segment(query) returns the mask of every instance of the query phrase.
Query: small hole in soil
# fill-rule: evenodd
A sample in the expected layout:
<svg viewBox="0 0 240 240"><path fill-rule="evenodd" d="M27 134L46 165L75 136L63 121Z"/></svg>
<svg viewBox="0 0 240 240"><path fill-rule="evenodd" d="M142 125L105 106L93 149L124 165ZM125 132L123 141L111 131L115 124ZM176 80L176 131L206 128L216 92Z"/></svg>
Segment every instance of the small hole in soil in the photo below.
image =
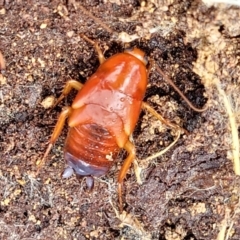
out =
<svg viewBox="0 0 240 240"><path fill-rule="evenodd" d="M28 216L28 212L26 211L23 213L26 218Z"/></svg>
<svg viewBox="0 0 240 240"><path fill-rule="evenodd" d="M221 33L225 30L225 26L223 25L220 26L218 31Z"/></svg>
<svg viewBox="0 0 240 240"><path fill-rule="evenodd" d="M185 236L184 240L193 240L197 239L192 232L190 232Z"/></svg>

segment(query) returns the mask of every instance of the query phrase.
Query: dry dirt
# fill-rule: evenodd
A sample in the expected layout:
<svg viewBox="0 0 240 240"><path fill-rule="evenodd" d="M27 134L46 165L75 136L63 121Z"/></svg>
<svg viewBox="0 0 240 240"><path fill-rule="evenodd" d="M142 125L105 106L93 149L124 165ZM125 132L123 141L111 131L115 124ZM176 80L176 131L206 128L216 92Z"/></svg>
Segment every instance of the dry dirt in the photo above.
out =
<svg viewBox="0 0 240 240"><path fill-rule="evenodd" d="M240 11L238 7L221 5L207 6L198 1L150 1L145 5L136 0L118 1L105 0L79 1L17 0L0 0L0 50L6 61L6 67L0 75L0 152L1 161L0 178L0 239L155 239L167 240L174 239L240 239L239 187L238 166L233 167L233 159L239 163L239 99L240 82L239 75ZM147 113L142 113L133 136L139 162L142 167L142 185L137 184L132 167L124 182L124 212L119 214L116 187L118 173L126 153L122 152L110 172L105 176L95 180L95 186L92 192L88 191L84 179L79 180L74 177L63 180L61 174L65 166L63 155L63 146L67 131L66 127L48 157L48 161L36 179L32 177L37 168L35 163L42 157L59 114L64 105L69 105L77 92L74 92L58 106L50 111L45 109L48 97L55 98L59 96L67 80L72 78L84 83L99 65L97 56L93 46L80 37L81 32L98 42L106 57L121 51L128 45L139 47L164 70L195 106L202 107L207 103L209 108L201 114L190 109L183 99L171 88L155 70L151 71L147 92L144 100L165 117L185 128L190 134L183 134L175 146L162 156L147 163L142 160L170 144L174 140L173 132ZM83 11L82 6L98 19L93 19ZM128 44L124 43L130 36L135 40Z"/></svg>

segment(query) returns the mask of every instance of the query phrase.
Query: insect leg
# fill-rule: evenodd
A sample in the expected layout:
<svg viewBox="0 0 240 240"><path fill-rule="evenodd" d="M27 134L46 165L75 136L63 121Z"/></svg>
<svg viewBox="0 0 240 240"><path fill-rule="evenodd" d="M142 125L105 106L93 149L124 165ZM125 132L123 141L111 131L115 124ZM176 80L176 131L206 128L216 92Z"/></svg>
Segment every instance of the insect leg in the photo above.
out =
<svg viewBox="0 0 240 240"><path fill-rule="evenodd" d="M59 98L58 98L56 102L52 108L56 107L70 92L72 89L79 90L83 87L83 84L75 80L70 80L68 81L67 81L64 88L62 93Z"/></svg>
<svg viewBox="0 0 240 240"><path fill-rule="evenodd" d="M172 128L176 131L176 136L174 140L171 144L161 151L154 154L141 161L142 164L160 156L166 152L173 146L175 145L175 144L178 140L182 131L186 134L188 134L188 132L184 129L179 127L178 125L171 122L165 119L152 108L151 106L144 102L142 102L142 108L147 110L148 111L164 124Z"/></svg>
<svg viewBox="0 0 240 240"><path fill-rule="evenodd" d="M65 123L65 121L69 116L70 115L72 110L71 107L65 107L62 111L58 119L57 124L56 124L53 132L50 139L49 144L45 153L43 157L38 165L38 169L36 175L37 176L42 167L45 163L46 162L46 158L48 155L53 145L56 141L62 131L63 127Z"/></svg>
<svg viewBox="0 0 240 240"><path fill-rule="evenodd" d="M124 211L123 210L122 197L122 187L123 181L125 177L127 172L130 167L131 164L135 158L136 154L135 146L128 140L124 147L124 148L128 153L129 154L127 158L125 160L120 170L120 172L118 178L118 194L119 198L120 212Z"/></svg>
<svg viewBox="0 0 240 240"><path fill-rule="evenodd" d="M176 134L177 134L173 142L164 149L163 150L158 152L154 154L153 154L145 159L141 160L141 164L144 165L149 162L149 161L161 156L161 155L165 154L168 150L174 146L179 139L180 137L181 132L180 129L179 129Z"/></svg>
<svg viewBox="0 0 240 240"><path fill-rule="evenodd" d="M105 61L105 57L104 57L103 53L97 43L90 39L86 36L83 34L79 35L86 40L88 42L92 44L95 48L98 54L98 56L100 64L101 64Z"/></svg>
<svg viewBox="0 0 240 240"><path fill-rule="evenodd" d="M189 133L184 129L179 127L178 125L171 122L166 119L165 119L158 113L148 104L146 102L142 102L142 106L141 107L149 112L164 124L170 127L170 128L177 129L177 130L180 129L183 131L187 134Z"/></svg>

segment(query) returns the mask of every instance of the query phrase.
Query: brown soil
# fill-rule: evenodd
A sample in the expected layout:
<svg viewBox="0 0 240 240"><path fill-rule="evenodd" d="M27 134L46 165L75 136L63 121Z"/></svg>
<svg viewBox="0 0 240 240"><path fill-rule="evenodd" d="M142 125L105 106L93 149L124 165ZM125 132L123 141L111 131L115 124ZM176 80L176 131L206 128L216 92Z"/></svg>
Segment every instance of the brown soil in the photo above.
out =
<svg viewBox="0 0 240 240"><path fill-rule="evenodd" d="M35 1L9 0L0 0L0 50L6 61L6 68L0 75L0 153L1 160L0 181L0 239L168 239L240 239L239 190L240 179L234 174L233 159L237 156L238 137L233 137L239 130L240 121L239 112L240 101L238 95L240 88L239 71L240 13L239 8L220 5L209 7L198 1L165 1L161 5L156 1L141 6L138 0L118 1L82 1L81 7L77 1L43 0ZM177 144L164 155L147 163L141 160L168 146L174 139L172 131L161 124L148 113L142 113L133 136L142 173L142 185L137 184L133 169L130 170L124 183L124 211L121 215L118 211L117 187L117 175L126 154L122 152L113 168L106 176L96 179L93 191L89 192L83 179L78 180L74 177L63 181L61 174L65 166L63 155L63 146L67 131L66 127L48 157L48 161L36 179L32 177L37 168L36 163L43 155L52 131L62 107L70 104L76 92L72 94L58 106L49 112L46 108L48 97L58 97L68 79L72 78L84 83L99 65L94 47L79 36L83 33L100 44L106 57L121 51L128 45L139 47L164 70L195 106L202 107L208 102L208 109L202 113L197 113L190 109L183 99L170 87L156 71L151 72L145 100L166 118L188 130L189 135L182 135ZM129 44L123 44L124 39L115 41L113 36L122 36L121 31L137 38ZM82 6L110 28L108 29L82 11ZM0 66L4 65L0 55Z"/></svg>

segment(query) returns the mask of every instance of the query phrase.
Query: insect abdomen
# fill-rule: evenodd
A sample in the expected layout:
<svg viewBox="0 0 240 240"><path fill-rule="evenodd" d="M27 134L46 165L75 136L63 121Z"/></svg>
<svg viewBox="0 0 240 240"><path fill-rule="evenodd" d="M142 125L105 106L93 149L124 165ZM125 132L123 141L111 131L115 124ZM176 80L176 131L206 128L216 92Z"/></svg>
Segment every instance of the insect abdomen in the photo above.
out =
<svg viewBox="0 0 240 240"><path fill-rule="evenodd" d="M105 174L109 169L112 165L114 159L119 151L119 148L116 143L109 131L103 127L97 124L93 123L81 125L71 128L70 129L66 140L65 147L65 159L68 165L72 167L78 175L90 175L99 176Z"/></svg>

